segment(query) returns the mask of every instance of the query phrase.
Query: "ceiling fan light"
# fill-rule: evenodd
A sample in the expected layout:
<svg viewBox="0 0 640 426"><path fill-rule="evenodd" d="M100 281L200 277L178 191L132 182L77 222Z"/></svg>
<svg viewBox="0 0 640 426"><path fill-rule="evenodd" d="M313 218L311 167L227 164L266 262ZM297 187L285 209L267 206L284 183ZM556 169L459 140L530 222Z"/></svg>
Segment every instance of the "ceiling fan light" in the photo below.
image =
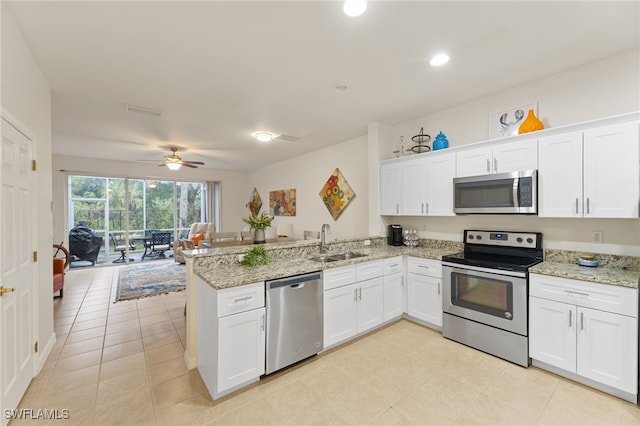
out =
<svg viewBox="0 0 640 426"><path fill-rule="evenodd" d="M367 2L364 0L348 0L344 2L343 11L347 16L354 17L362 15L367 9Z"/></svg>
<svg viewBox="0 0 640 426"><path fill-rule="evenodd" d="M181 163L175 162L167 162L166 165L170 170L175 171L179 170L181 166Z"/></svg>
<svg viewBox="0 0 640 426"><path fill-rule="evenodd" d="M446 64L449 60L449 56L445 53L439 53L435 55L430 59L430 65L433 66L440 66Z"/></svg>
<svg viewBox="0 0 640 426"><path fill-rule="evenodd" d="M265 132L259 132L255 134L256 139L261 142L269 142L273 139L273 135L271 133Z"/></svg>

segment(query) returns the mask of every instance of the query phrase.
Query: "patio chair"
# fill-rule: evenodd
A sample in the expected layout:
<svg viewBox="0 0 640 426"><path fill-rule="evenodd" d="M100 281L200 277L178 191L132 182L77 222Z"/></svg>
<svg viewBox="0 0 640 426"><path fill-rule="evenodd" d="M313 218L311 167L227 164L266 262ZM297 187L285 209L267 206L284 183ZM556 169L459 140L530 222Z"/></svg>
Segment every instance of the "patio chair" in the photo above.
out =
<svg viewBox="0 0 640 426"><path fill-rule="evenodd" d="M115 233L110 233L110 239L113 246L114 251L121 251L121 256L111 262L113 263L125 263L127 260L127 245L125 239L118 239ZM130 242L128 247L129 251L135 250L135 246ZM131 262L135 260L130 258L129 261Z"/></svg>
<svg viewBox="0 0 640 426"><path fill-rule="evenodd" d="M153 232L151 236L150 244L148 253L143 254L142 261L146 257L162 258L162 259L166 258L165 252L171 249L171 232Z"/></svg>

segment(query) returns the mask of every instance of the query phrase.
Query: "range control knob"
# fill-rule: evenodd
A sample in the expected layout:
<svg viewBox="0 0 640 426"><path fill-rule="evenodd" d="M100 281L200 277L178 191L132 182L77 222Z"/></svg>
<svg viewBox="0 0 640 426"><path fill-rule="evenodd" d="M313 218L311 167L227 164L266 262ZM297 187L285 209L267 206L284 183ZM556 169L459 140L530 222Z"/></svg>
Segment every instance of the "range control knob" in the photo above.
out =
<svg viewBox="0 0 640 426"><path fill-rule="evenodd" d="M468 239L473 240L474 238L475 237L471 234L469 234L468 237Z"/></svg>
<svg viewBox="0 0 640 426"><path fill-rule="evenodd" d="M481 235L477 235L476 238L477 240L481 240L482 238L482 236Z"/></svg>
<svg viewBox="0 0 640 426"><path fill-rule="evenodd" d="M526 241L528 242L527 243L531 244L535 241L533 239L529 237L529 239L528 237Z"/></svg>
<svg viewBox="0 0 640 426"><path fill-rule="evenodd" d="M522 237L517 237L516 241L519 243L522 243L523 241Z"/></svg>

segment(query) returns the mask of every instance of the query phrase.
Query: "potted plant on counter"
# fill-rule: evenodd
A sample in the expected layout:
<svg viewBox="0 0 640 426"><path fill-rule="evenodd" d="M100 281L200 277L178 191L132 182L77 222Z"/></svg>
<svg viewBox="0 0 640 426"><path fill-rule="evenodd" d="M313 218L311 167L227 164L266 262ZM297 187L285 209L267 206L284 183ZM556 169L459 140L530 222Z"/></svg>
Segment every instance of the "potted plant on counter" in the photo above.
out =
<svg viewBox="0 0 640 426"><path fill-rule="evenodd" d="M273 220L274 220L274 216L270 216L265 212L263 212L259 215L252 215L246 218L243 218L243 221L249 225L251 230L255 230L254 235L254 244L261 244L266 242L265 235L265 229L270 227Z"/></svg>

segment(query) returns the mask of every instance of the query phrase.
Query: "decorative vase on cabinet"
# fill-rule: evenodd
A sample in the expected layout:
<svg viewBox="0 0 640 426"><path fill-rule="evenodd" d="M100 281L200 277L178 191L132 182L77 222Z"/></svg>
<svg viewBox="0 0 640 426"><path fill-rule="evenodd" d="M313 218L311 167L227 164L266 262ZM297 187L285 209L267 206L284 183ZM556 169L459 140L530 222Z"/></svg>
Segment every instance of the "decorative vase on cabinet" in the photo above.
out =
<svg viewBox="0 0 640 426"><path fill-rule="evenodd" d="M531 132L544 129L544 125L535 115L533 109L529 109L528 114L526 118L522 123L519 128L519 134Z"/></svg>

